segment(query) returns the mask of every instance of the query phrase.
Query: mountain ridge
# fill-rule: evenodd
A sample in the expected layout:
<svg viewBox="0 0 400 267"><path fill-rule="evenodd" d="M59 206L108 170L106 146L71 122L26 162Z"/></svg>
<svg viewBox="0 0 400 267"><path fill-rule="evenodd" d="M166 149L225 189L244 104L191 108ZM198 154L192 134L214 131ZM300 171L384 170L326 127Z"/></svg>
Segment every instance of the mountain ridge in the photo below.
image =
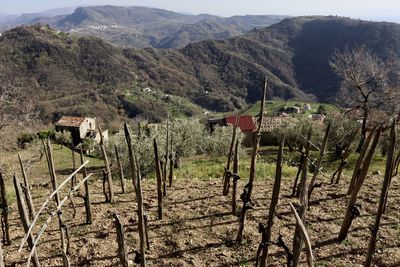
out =
<svg viewBox="0 0 400 267"><path fill-rule="evenodd" d="M76 114L93 114L92 105L96 107L97 116L111 118L117 114L124 117L128 112L123 104L127 93L134 92L148 87L157 89L166 94L185 97L204 108L216 111L229 111L245 107L247 103L253 103L259 100L264 78L268 77L268 100L273 98L313 100L333 102L340 85L340 80L329 66L329 60L335 50L351 49L362 45L384 61L394 60L400 62L400 25L392 23L359 21L347 18L314 16L308 17L289 18L269 27L254 30L249 33L226 40L209 40L190 44L180 49L129 48L122 49L94 37L79 37L50 29L45 26L23 26L4 33L0 40L0 82L15 85L26 95L35 95L39 100L44 118L51 119L66 111Z"/></svg>
<svg viewBox="0 0 400 267"><path fill-rule="evenodd" d="M141 48L148 47L165 48L181 48L192 42L202 41L209 38L226 39L242 34L251 30L256 27L264 27L280 21L284 16L276 16L272 15L260 16L237 16L226 18L208 14L191 15L173 12L168 10L138 6L126 7L108 5L102 6L77 7L73 12L66 10L66 14L61 14L59 10L54 16L50 16L51 11L31 14L25 14L3 24L3 28L7 29L22 24L34 24L36 23L47 24L56 29L80 35L93 35L109 41L121 47L132 47ZM207 20L212 19L217 21L212 29L207 28ZM166 44L170 44L172 46L166 47ZM204 25L198 25L203 21Z"/></svg>

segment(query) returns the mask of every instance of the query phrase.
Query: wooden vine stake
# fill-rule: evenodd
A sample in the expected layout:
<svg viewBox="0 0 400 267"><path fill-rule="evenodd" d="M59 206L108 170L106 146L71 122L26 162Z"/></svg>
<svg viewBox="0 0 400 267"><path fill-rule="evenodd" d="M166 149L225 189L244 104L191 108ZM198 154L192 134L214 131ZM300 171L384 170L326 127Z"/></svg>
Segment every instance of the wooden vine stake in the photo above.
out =
<svg viewBox="0 0 400 267"><path fill-rule="evenodd" d="M85 192L84 201L85 205L86 217L86 224L92 224L92 213L90 196L89 183L87 179L84 184ZM80 147L80 160L82 166L84 163L84 159L82 147ZM87 177L87 170L85 165L82 170L83 178Z"/></svg>
<svg viewBox="0 0 400 267"><path fill-rule="evenodd" d="M107 178L108 190L109 197L108 195L108 201L109 203L113 203L114 199L113 190L113 186L112 175L110 165L105 147L104 140L104 139L100 125L98 125L98 129L100 136L100 149L101 149L104 160L104 164L106 169Z"/></svg>
<svg viewBox="0 0 400 267"><path fill-rule="evenodd" d="M5 267L4 260L4 253L3 251L1 241L0 244L0 267Z"/></svg>
<svg viewBox="0 0 400 267"><path fill-rule="evenodd" d="M258 125L257 129L253 134L253 148L250 168L249 181L245 187L241 197L242 202L243 200L243 204L240 216L239 223L239 227L236 239L236 242L240 243L242 240L244 227L245 225L247 209L248 210L253 208L247 204L251 204L251 197L256 171L256 165L257 157L261 135L261 129L263 121L264 113L264 109L266 96L267 86L267 77L265 80L264 87L261 100L261 105L260 112L258 120Z"/></svg>
<svg viewBox="0 0 400 267"><path fill-rule="evenodd" d="M172 131L170 128L170 145L169 162L169 172L168 177L169 183L169 187L172 187L173 179L174 161L173 154L173 128L174 124L172 124Z"/></svg>
<svg viewBox="0 0 400 267"><path fill-rule="evenodd" d="M368 152L362 165L361 171L352 191L346 210L344 218L341 227L338 237L338 241L343 241L347 237L348 231L351 225L353 220L361 214L356 205L358 194L363 184L368 172L372 159L373 155L378 144L382 129L383 128L379 128L374 135L374 138L371 147Z"/></svg>
<svg viewBox="0 0 400 267"><path fill-rule="evenodd" d="M233 129L232 137L230 145L229 152L227 158L227 162L226 167L224 172L223 181L223 195L225 196L229 194L230 181L230 177L227 174L227 173L230 169L230 165L232 160L233 150L235 144L237 128L239 120L239 115L238 113L236 114L235 123Z"/></svg>
<svg viewBox="0 0 400 267"><path fill-rule="evenodd" d="M296 195L296 191L298 186L298 180L302 171L305 158L305 152L303 148L301 148L300 151L301 155L300 160L298 167L298 169L294 182L292 189L292 194L289 196L294 197Z"/></svg>
<svg viewBox="0 0 400 267"><path fill-rule="evenodd" d="M126 123L124 123L124 130L127 144L132 176L132 181L135 189L138 208L139 226L140 245L141 263L142 267L146 266L145 253L146 242L145 237L145 226L143 208L143 202L141 184L141 179L136 157L133 150L130 133L128 127Z"/></svg>
<svg viewBox="0 0 400 267"><path fill-rule="evenodd" d="M163 193L164 197L166 196L166 192L167 176L168 169L169 163L169 148L170 144L169 139L169 133L170 129L169 120L169 112L167 116L166 135L166 148L164 157L163 174Z"/></svg>
<svg viewBox="0 0 400 267"><path fill-rule="evenodd" d="M155 166L157 181L157 189L158 209L158 219L160 220L162 219L163 209L162 205L163 201L162 183L162 179L161 168L159 159L158 150L156 139L153 140L153 141L155 160Z"/></svg>
<svg viewBox="0 0 400 267"><path fill-rule="evenodd" d="M26 199L27 207L28 205L29 215L30 219L33 219L35 216L35 210L30 189L30 186L26 172L23 162L19 153L18 152L18 157L20 165L22 175L23 179L23 191Z"/></svg>
<svg viewBox="0 0 400 267"><path fill-rule="evenodd" d="M22 190L20 186L20 181L14 174L13 181L16 194L18 209L22 225L24 229L25 233L28 233L30 222L27 210L26 209L25 202L22 196ZM34 249L33 259L33 263L35 267L39 267L40 265L36 250L33 246L33 241L32 234L30 233L27 240L30 249Z"/></svg>
<svg viewBox="0 0 400 267"><path fill-rule="evenodd" d="M238 150L239 142L237 139L236 141L234 153L233 166L233 172L234 174L232 178L233 180L232 201L231 205L232 209L232 214L235 215L236 213L237 192L237 185L238 181L240 178L238 174L239 159Z"/></svg>
<svg viewBox="0 0 400 267"><path fill-rule="evenodd" d="M306 219L306 211L308 208L308 196L307 175L308 161L308 157L310 150L311 137L312 133L312 128L310 127L307 137L307 141L305 151L305 158L303 163L302 170L301 180L298 187L297 192L299 195L300 202L299 215L302 222L305 223ZM301 232L302 230L299 224L297 224L295 230L293 242L293 266L297 266L300 260L300 256L304 241L303 236Z"/></svg>
<svg viewBox="0 0 400 267"><path fill-rule="evenodd" d="M290 202L289 204L294 215L296 220L296 227L298 227L302 236L302 239L305 240L307 251L307 263L308 267L312 267L313 265L313 261L315 260L312 252L312 248L310 240L303 221L302 220L294 207ZM298 263L294 263L293 266L296 267Z"/></svg>
<svg viewBox="0 0 400 267"><path fill-rule="evenodd" d="M364 142L355 165L351 180L348 188L347 195L349 195L352 193L355 183L359 176L361 171L362 164L364 160L369 147L372 140L373 134L375 130L369 134L365 142Z"/></svg>
<svg viewBox="0 0 400 267"><path fill-rule="evenodd" d="M118 253L121 265L121 266L126 267L130 266L129 265L128 256L128 251L125 240L124 228L122 224L118 215L116 214L114 214L115 224L117 237L118 249Z"/></svg>
<svg viewBox="0 0 400 267"><path fill-rule="evenodd" d="M262 236L263 238L260 245L259 250L257 257L257 261L260 251L262 252L260 260L260 266L263 267L267 266L267 261L269 250L269 244L271 240L272 230L277 205L278 205L282 177L283 155L283 148L285 141L283 138L280 145L277 158L276 167L275 178L270 206L268 216L267 225ZM258 266L257 262L255 266Z"/></svg>
<svg viewBox="0 0 400 267"><path fill-rule="evenodd" d="M58 185L57 180L55 169L54 161L52 153L52 147L49 139L47 142L47 147L48 161L49 159L48 165L50 168L49 170L51 178L53 190L57 190ZM60 212L56 215L58 215L59 226L62 249L62 250L66 255L67 251L67 246L65 236L66 235L64 231L65 226L62 220L62 212ZM60 200L59 193L58 190L55 196L55 200L57 207L60 203ZM67 262L64 256L63 259L63 263L64 267L69 266L68 261Z"/></svg>
<svg viewBox="0 0 400 267"><path fill-rule="evenodd" d="M71 148L72 155L72 159L73 171L77 170L76 169L76 164L75 151L75 147L74 149L73 144ZM71 180L71 189L73 188L76 182L76 176L75 174Z"/></svg>
<svg viewBox="0 0 400 267"><path fill-rule="evenodd" d="M347 164L347 159L350 154L351 150L351 146L360 128L358 128L352 135L342 155L341 156L341 161L338 168L333 174L331 180L331 184L333 184L335 176L337 175L336 179L335 184L339 184L340 179L344 168Z"/></svg>
<svg viewBox="0 0 400 267"><path fill-rule="evenodd" d="M314 189L316 180L319 173L320 172L323 160L323 159L327 145L328 137L330 132L331 124L329 123L326 129L325 133L320 150L319 156L316 164L312 179L311 179L308 190L308 199L312 198L311 197L312 192Z"/></svg>
<svg viewBox="0 0 400 267"><path fill-rule="evenodd" d="M9 209L7 197L7 192L5 182L1 172L0 170L0 192L1 196L2 214L2 220L3 236L3 240L4 244L8 245L12 243L11 242L9 230Z"/></svg>
<svg viewBox="0 0 400 267"><path fill-rule="evenodd" d="M121 160L120 157L119 150L116 144L114 144L116 157L117 161L118 168L119 170L121 186L122 193L125 193L125 182L124 173Z"/></svg>
<svg viewBox="0 0 400 267"><path fill-rule="evenodd" d="M377 213L374 224L371 230L371 234L369 242L368 250L364 266L367 267L371 266L374 252L375 252L378 233L382 216L384 212L385 208L387 194L390 186L390 182L393 175L394 167L394 156L396 145L396 121L394 120L391 128L390 137L390 145L388 151L386 165L385 174L382 187L378 208Z"/></svg>

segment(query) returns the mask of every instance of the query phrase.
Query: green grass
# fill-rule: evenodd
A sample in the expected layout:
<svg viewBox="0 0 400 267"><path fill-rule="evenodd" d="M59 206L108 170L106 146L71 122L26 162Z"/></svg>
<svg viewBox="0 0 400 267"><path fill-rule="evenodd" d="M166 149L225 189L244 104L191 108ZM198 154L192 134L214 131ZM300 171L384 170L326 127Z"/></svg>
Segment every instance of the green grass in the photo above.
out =
<svg viewBox="0 0 400 267"><path fill-rule="evenodd" d="M281 108L286 107L291 107L297 104L302 108L305 103L309 103L312 109L299 114L292 114L293 116L308 117L309 115L317 113L317 111L320 105L324 106L328 114L339 110L337 107L331 104L316 103L300 101L290 100L287 101L283 100L275 100L271 101L267 101L265 108L266 112L268 116L273 116L277 114ZM260 101L255 104L251 106L247 109L243 111L243 115L247 115L258 116L260 109Z"/></svg>
<svg viewBox="0 0 400 267"><path fill-rule="evenodd" d="M134 103L139 102L144 100L149 101L158 105L163 106L172 117L177 118L186 118L190 117L194 115L201 115L203 110L200 106L196 105L186 98L184 98L174 95L169 95L167 98L165 93L151 87L152 92L145 92L138 88L134 89L130 90L125 93L125 100Z"/></svg>
<svg viewBox="0 0 400 267"><path fill-rule="evenodd" d="M54 163L56 170L70 169L73 167L72 160L72 154L70 149L64 146L58 145L53 145L53 153ZM85 156L85 160L90 160L87 166L88 168L93 167L99 167L104 166L104 161L101 159L89 156L89 157ZM48 172L48 168L47 163L44 156L41 161L35 166L35 171L42 174ZM75 152L76 167L80 166L80 154Z"/></svg>

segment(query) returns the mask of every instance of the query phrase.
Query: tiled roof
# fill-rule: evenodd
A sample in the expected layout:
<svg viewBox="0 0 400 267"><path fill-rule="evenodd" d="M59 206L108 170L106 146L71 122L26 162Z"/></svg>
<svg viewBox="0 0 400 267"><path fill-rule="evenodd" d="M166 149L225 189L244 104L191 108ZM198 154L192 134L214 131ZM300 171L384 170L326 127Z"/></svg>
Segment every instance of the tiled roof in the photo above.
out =
<svg viewBox="0 0 400 267"><path fill-rule="evenodd" d="M256 129L256 127L254 123L253 118L252 116L240 116L239 118L238 127L243 131L252 131ZM227 124L234 125L235 125L236 120L236 116L225 117Z"/></svg>
<svg viewBox="0 0 400 267"><path fill-rule="evenodd" d="M81 124L85 121L85 117L64 116L62 116L60 120L56 123L56 126L71 127L80 127Z"/></svg>
<svg viewBox="0 0 400 267"><path fill-rule="evenodd" d="M276 129L282 126L284 122L285 122L291 119L287 117L264 117L263 119L263 123L261 127L261 132L266 133L270 133L274 131ZM254 119L257 120L257 118Z"/></svg>

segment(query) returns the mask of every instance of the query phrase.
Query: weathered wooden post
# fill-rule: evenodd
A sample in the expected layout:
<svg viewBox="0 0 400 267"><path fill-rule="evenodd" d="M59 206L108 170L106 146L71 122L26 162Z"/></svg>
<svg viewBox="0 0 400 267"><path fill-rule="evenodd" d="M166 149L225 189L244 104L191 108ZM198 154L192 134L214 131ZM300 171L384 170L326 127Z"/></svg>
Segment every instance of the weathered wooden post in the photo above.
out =
<svg viewBox="0 0 400 267"><path fill-rule="evenodd" d="M372 158L379 141L380 136L383 128L380 128L376 131L371 147L368 152L363 163L360 173L352 191L346 210L345 214L340 231L338 237L338 241L343 241L347 236L348 231L352 223L353 219L359 216L359 210L355 205L357 200L358 194L362 186L367 175Z"/></svg>
<svg viewBox="0 0 400 267"><path fill-rule="evenodd" d="M150 245L148 231L148 218L147 214L145 214L143 215L145 227L145 237L148 251L149 249L150 251Z"/></svg>
<svg viewBox="0 0 400 267"><path fill-rule="evenodd" d="M1 241L0 244L0 267L5 267L4 260L4 253L3 251Z"/></svg>
<svg viewBox="0 0 400 267"><path fill-rule="evenodd" d="M57 180L55 169L54 161L52 153L52 147L49 139L47 142L47 150L50 170L49 170L52 182L52 186L53 190L56 190L58 185ZM63 222L62 219L62 212L58 212L60 213L57 213L58 217L60 232L62 251L67 254L67 248L64 229L66 227ZM57 207L60 203L60 200L58 190L55 196L55 200ZM70 266L69 265L68 260L67 262L63 256L63 263L64 267Z"/></svg>
<svg viewBox="0 0 400 267"><path fill-rule="evenodd" d="M306 149L305 154L305 158L303 162L303 166L301 180L298 187L297 192L299 194L300 202L300 217L302 222L305 223L306 221L306 211L308 208L308 196L307 175L308 161L308 157L310 150L310 146L312 131L312 127L310 127L307 137ZM297 224L295 230L293 242L293 266L297 266L300 260L300 256L304 241L300 226L301 225Z"/></svg>
<svg viewBox="0 0 400 267"><path fill-rule="evenodd" d="M272 227L273 227L276 208L278 203L281 185L282 176L283 156L283 147L286 139L283 139L280 144L277 159L276 166L275 179L273 188L272 197L269 210L267 224L266 228L264 229L264 233L263 237L261 241L260 247L262 250L260 261L260 266L263 267L267 266L267 261L269 250L269 244L271 240L272 231ZM258 259L259 253L257 256L257 261ZM255 266L258 266L257 262Z"/></svg>
<svg viewBox="0 0 400 267"><path fill-rule="evenodd" d="M341 161L338 168L333 174L331 180L331 184L333 184L335 176L337 175L337 177L335 183L336 184L338 184L340 180L342 173L342 172L344 168L347 164L347 159L350 154L351 150L351 146L356 136L359 131L359 127L353 134L350 139L350 140L341 156Z"/></svg>
<svg viewBox="0 0 400 267"><path fill-rule="evenodd" d="M163 171L164 187L166 187L167 179L167 176L169 164L169 150L170 146L169 133L170 129L169 120L169 112L167 116L166 141L166 149L164 158L165 162ZM164 197L166 194L166 188L164 190Z"/></svg>
<svg viewBox="0 0 400 267"><path fill-rule="evenodd" d="M100 146L104 160L105 168L106 168L107 178L108 189L109 193L108 202L113 203L114 199L113 194L113 186L112 175L110 165L105 147L103 134L101 129L100 125L98 125L98 129L100 136Z"/></svg>
<svg viewBox="0 0 400 267"><path fill-rule="evenodd" d="M20 186L20 183L17 177L14 174L13 181L16 194L18 208L22 225L24 229L25 233L27 233L29 228L30 222L23 197L22 196L22 190ZM31 234L30 233L27 240L28 244L31 249L35 249L33 257L33 263L35 267L39 267L40 265L36 250L33 246L33 239Z"/></svg>
<svg viewBox="0 0 400 267"><path fill-rule="evenodd" d="M302 163L301 178L297 188L296 195L296 197L300 197L301 196L303 192L305 187L309 188L306 186L307 182L308 168L308 162L310 152L311 142L312 131L312 127L310 127L307 136L305 150L303 162ZM307 193L307 200L308 198L308 191Z"/></svg>
<svg viewBox="0 0 400 267"><path fill-rule="evenodd" d="M0 170L0 188L1 198L2 212L2 216L3 226L2 224L4 234L3 237L4 244L8 245L12 243L11 242L9 230L9 217L8 219L9 213L9 209L7 197L7 192L5 182L1 172Z"/></svg>
<svg viewBox="0 0 400 267"><path fill-rule="evenodd" d="M173 155L174 154L170 153L169 158L169 173L168 177L169 183L169 187L172 187L173 177L173 172L174 164Z"/></svg>
<svg viewBox="0 0 400 267"><path fill-rule="evenodd" d="M257 157L261 135L261 129L263 121L264 113L264 109L266 96L267 86L267 77L265 80L264 87L261 100L261 104L257 130L253 134L253 148L250 168L249 181L247 185L245 186L243 194L241 196L242 202L243 200L243 205L239 221L239 229L237 235L236 240L239 244L242 240L243 232L246 219L247 210L252 209L252 207L247 205L251 202L251 197L253 186L254 181L256 173L256 167Z"/></svg>
<svg viewBox="0 0 400 267"><path fill-rule="evenodd" d="M299 150L301 154L300 161L298 167L298 169L294 182L292 189L292 192L291 197L294 197L296 195L296 191L298 186L298 180L303 169L303 166L305 158L305 152L303 148L303 147Z"/></svg>
<svg viewBox="0 0 400 267"><path fill-rule="evenodd" d="M155 160L155 168L157 180L157 188L158 208L158 219L161 220L162 218L162 209L163 211L162 204L163 200L162 183L162 179L160 163L159 159L157 143L155 138L153 141Z"/></svg>
<svg viewBox="0 0 400 267"><path fill-rule="evenodd" d="M387 156L385 174L382 187L377 213L374 224L371 230L371 234L369 242L368 250L364 267L370 267L372 263L373 255L375 251L376 247L377 238L381 220L383 214L385 209L387 195L390 185L390 181L393 175L394 167L394 157L396 145L396 121L394 120L391 128L390 137L390 144Z"/></svg>
<svg viewBox="0 0 400 267"><path fill-rule="evenodd" d="M168 177L169 183L169 187L172 187L173 179L174 160L173 154L174 156L173 147L173 128L174 124L172 124L172 129L170 129L170 146L169 163L169 173Z"/></svg>
<svg viewBox="0 0 400 267"><path fill-rule="evenodd" d="M128 256L128 250L126 245L125 240L124 228L117 214L114 214L115 224L117 237L118 249L118 253L121 265L121 266L126 267L130 266L129 265Z"/></svg>
<svg viewBox="0 0 400 267"><path fill-rule="evenodd" d="M302 236L302 239L305 240L307 251L307 263L308 267L312 267L313 265L313 261L315 260L313 256L311 243L307 232L303 221L302 220L294 207L290 202L289 204L294 215L296 220L296 228L298 227ZM293 267L295 267L299 264L295 262L294 261Z"/></svg>
<svg viewBox="0 0 400 267"><path fill-rule="evenodd" d="M34 205L32 199L31 191L30 190L30 186L26 172L23 162L19 153L18 152L18 157L20 165L22 175L23 179L23 184L24 186L23 191L26 199L27 207L28 205L29 215L30 219L33 219L35 216L35 212Z"/></svg>
<svg viewBox="0 0 400 267"><path fill-rule="evenodd" d="M105 198L105 203L110 202L109 199L109 194L108 194L106 185L107 183L107 171L104 169L102 169L103 180L102 183L103 194Z"/></svg>
<svg viewBox="0 0 400 267"><path fill-rule="evenodd" d="M72 159L73 171L77 170L76 169L76 165L75 150L74 146L72 145L71 149L72 155ZM75 183L76 183L76 176L75 174L71 180L71 189L73 188Z"/></svg>
<svg viewBox="0 0 400 267"><path fill-rule="evenodd" d="M327 145L328 138L330 131L331 124L329 123L326 129L325 133L320 150L319 157L317 161L316 166L314 171L313 176L310 182L308 190L308 199L310 199L312 192L314 189L315 182L319 173L320 172L323 160L323 159Z"/></svg>
<svg viewBox="0 0 400 267"><path fill-rule="evenodd" d="M90 198L90 196L89 183L87 179L84 184L85 192L84 201L85 205L86 217L86 224L92 224L92 212ZM80 150L80 160L82 166L84 163L84 159L82 147L81 145ZM87 170L85 165L83 168L83 178L87 177Z"/></svg>
<svg viewBox="0 0 400 267"><path fill-rule="evenodd" d="M121 160L120 157L118 148L116 144L114 144L116 157L120 176L121 186L122 193L125 193L125 182L124 173Z"/></svg>
<svg viewBox="0 0 400 267"><path fill-rule="evenodd" d="M132 145L130 133L128 127L126 123L124 123L124 130L127 144L132 176L132 180L136 193L136 198L138 207L139 227L140 244L141 262L142 267L146 266L145 253L146 240L145 239L145 228L143 208L143 202L141 184L141 179L139 169Z"/></svg>
<svg viewBox="0 0 400 267"><path fill-rule="evenodd" d="M354 186L354 185L360 174L361 170L362 164L364 160L373 136L376 129L374 129L368 136L363 144L356 163L354 169L350 183L348 188L347 195L349 195L352 193Z"/></svg>
<svg viewBox="0 0 400 267"><path fill-rule="evenodd" d="M233 173L237 175L233 175L232 180L233 180L232 201L231 205L232 209L232 214L234 215L236 214L236 210L237 192L237 184L240 177L238 174L239 159L238 150L239 142L237 139L236 141L234 153L233 166Z"/></svg>
<svg viewBox="0 0 400 267"><path fill-rule="evenodd" d="M230 177L227 176L227 171L230 171L230 166L232 158L233 150L236 138L236 135L239 118L239 114L238 113L236 114L235 123L233 129L232 137L228 154L227 158L227 162L223 177L223 194L224 196L228 195L229 191L230 183Z"/></svg>

